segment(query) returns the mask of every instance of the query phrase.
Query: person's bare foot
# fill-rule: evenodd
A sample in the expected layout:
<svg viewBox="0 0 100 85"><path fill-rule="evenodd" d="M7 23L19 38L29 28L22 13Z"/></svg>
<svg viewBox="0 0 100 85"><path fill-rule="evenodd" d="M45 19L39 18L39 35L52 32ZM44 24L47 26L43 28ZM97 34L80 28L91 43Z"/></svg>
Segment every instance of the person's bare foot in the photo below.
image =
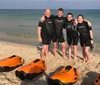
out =
<svg viewBox="0 0 100 85"><path fill-rule="evenodd" d="M74 58L75 63L79 63L78 62L77 58Z"/></svg>
<svg viewBox="0 0 100 85"><path fill-rule="evenodd" d="M86 57L85 60L86 63L88 61Z"/></svg>
<svg viewBox="0 0 100 85"><path fill-rule="evenodd" d="M89 64L90 62L90 60L87 60L86 64Z"/></svg>
<svg viewBox="0 0 100 85"><path fill-rule="evenodd" d="M71 58L72 57L68 57L69 61Z"/></svg>
<svg viewBox="0 0 100 85"><path fill-rule="evenodd" d="M57 52L53 52L54 56L58 55L57 54Z"/></svg>
<svg viewBox="0 0 100 85"><path fill-rule="evenodd" d="M78 58L74 57L74 61L77 61L77 59Z"/></svg>
<svg viewBox="0 0 100 85"><path fill-rule="evenodd" d="M42 60L44 60L44 57L39 58Z"/></svg>
<svg viewBox="0 0 100 85"><path fill-rule="evenodd" d="M56 56L56 54L53 55Z"/></svg>
<svg viewBox="0 0 100 85"><path fill-rule="evenodd" d="M87 62L86 61L84 57L83 59L83 63Z"/></svg>
<svg viewBox="0 0 100 85"><path fill-rule="evenodd" d="M62 58L66 60L67 58L68 60L67 56L63 56Z"/></svg>
<svg viewBox="0 0 100 85"><path fill-rule="evenodd" d="M75 64L79 64L78 63L77 59L75 62L74 60Z"/></svg>
<svg viewBox="0 0 100 85"><path fill-rule="evenodd" d="M47 58L50 56L45 56Z"/></svg>
<svg viewBox="0 0 100 85"><path fill-rule="evenodd" d="M45 55L45 57L49 57L49 53L48 55Z"/></svg>

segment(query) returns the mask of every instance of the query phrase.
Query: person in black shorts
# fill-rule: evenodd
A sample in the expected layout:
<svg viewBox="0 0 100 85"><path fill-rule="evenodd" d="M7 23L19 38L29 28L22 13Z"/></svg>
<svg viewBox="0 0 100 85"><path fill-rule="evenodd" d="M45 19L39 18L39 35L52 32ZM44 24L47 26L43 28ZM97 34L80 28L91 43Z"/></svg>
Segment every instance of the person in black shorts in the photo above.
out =
<svg viewBox="0 0 100 85"><path fill-rule="evenodd" d="M77 31L79 32L80 38L80 44L82 48L82 53L84 58L84 62L85 60L88 64L90 61L90 57L89 48L91 45L92 43L93 45L93 36L92 29L89 25L88 27L88 23L84 21L83 22L84 18L83 15L78 15L78 16L77 20L78 18Z"/></svg>
<svg viewBox="0 0 100 85"><path fill-rule="evenodd" d="M78 29L76 27L75 20L73 18L73 14L72 13L68 13L66 19L64 28L66 29L66 33L68 46L68 56L70 60L71 56L71 49L73 45L74 49L74 59L76 62L77 51L78 37L78 33L76 29Z"/></svg>
<svg viewBox="0 0 100 85"><path fill-rule="evenodd" d="M53 28L54 30L53 20L51 18L51 13L50 9L46 9L45 14L45 21L41 22L41 20L38 25L38 36L39 42L42 42L43 46L41 53L41 58L44 59L44 55L46 54L46 58L48 56L48 52L49 44L51 43L51 39L53 35Z"/></svg>
<svg viewBox="0 0 100 85"><path fill-rule="evenodd" d="M54 22L55 34L53 38L54 54L55 53L56 55L57 47L57 42L59 45L59 41L62 47L62 52L63 58L67 59L65 58L67 58L66 55L66 45L65 41L62 30L63 30L64 27L65 17L63 17L64 11L62 8L59 8L58 11L57 16L55 16L54 20L53 18Z"/></svg>

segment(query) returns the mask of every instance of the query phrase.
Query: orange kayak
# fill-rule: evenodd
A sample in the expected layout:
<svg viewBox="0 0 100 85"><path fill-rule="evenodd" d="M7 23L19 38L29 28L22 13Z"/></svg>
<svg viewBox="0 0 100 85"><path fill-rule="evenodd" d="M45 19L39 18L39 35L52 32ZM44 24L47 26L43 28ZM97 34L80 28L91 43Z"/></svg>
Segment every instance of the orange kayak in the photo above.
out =
<svg viewBox="0 0 100 85"><path fill-rule="evenodd" d="M100 73L94 81L94 85L100 85Z"/></svg>
<svg viewBox="0 0 100 85"><path fill-rule="evenodd" d="M22 65L23 65L24 61L25 60L20 57L21 56L14 55L13 56L6 58L2 60L0 60L0 72L7 72L13 70L18 67Z"/></svg>
<svg viewBox="0 0 100 85"><path fill-rule="evenodd" d="M26 65L21 67L15 71L15 73L18 78L22 80L26 79L31 80L35 77L36 77L42 73L46 70L46 66L45 61L40 59L37 59L33 61Z"/></svg>
<svg viewBox="0 0 100 85"><path fill-rule="evenodd" d="M48 84L51 85L59 85L72 84L76 82L79 78L78 74L78 70L75 68L71 66L67 66L65 67L64 67L58 72L51 76L48 80Z"/></svg>

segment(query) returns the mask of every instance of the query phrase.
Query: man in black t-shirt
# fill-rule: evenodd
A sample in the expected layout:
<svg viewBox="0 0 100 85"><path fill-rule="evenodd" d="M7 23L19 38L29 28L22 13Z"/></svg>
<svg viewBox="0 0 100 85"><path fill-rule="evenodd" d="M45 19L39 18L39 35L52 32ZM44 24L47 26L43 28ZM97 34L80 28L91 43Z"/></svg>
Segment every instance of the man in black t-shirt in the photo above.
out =
<svg viewBox="0 0 100 85"><path fill-rule="evenodd" d="M45 53L47 58L48 56L48 52L49 44L51 43L51 39L53 35L53 29L54 29L53 25L54 27L53 22L51 18L51 13L50 9L46 9L45 14L45 21L41 22L39 22L38 27L38 36L39 42L42 42L43 46L41 53L41 58L44 59L44 58Z"/></svg>

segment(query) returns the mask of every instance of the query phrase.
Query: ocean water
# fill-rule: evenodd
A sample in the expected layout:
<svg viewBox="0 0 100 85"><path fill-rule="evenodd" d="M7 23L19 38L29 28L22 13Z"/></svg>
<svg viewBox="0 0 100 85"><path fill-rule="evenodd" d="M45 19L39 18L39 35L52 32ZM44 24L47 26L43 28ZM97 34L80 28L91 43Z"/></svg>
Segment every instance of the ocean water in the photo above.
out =
<svg viewBox="0 0 100 85"><path fill-rule="evenodd" d="M1 33L13 36L20 36L25 37L32 38L32 37L37 39L37 26L39 21L41 17L44 13L45 10L33 9L0 9L0 34L3 34ZM75 18L78 18L76 17L80 14L84 15L84 17L92 23L92 26L94 37L95 42L98 43L100 42L100 32L99 34L100 30L100 10L65 10L64 12L64 16L66 16L68 12L72 12ZM52 14L56 15L57 14L57 10L51 10Z"/></svg>

